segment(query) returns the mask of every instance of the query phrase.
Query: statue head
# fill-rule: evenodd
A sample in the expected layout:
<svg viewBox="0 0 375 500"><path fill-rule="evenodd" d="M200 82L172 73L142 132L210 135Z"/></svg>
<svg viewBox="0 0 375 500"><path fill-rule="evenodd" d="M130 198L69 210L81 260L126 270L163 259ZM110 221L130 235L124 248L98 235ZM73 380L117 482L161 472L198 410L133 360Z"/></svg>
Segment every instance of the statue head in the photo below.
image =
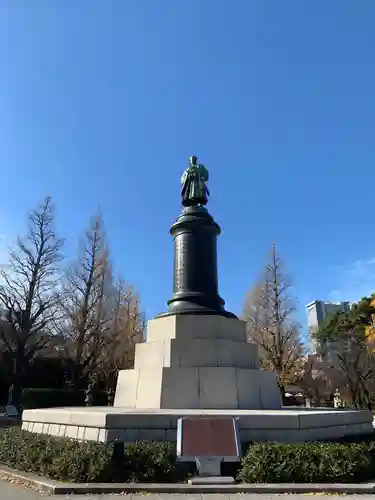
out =
<svg viewBox="0 0 375 500"><path fill-rule="evenodd" d="M197 164L197 158L198 160L197 156L193 156L195 155L191 156L190 155L189 162L191 166L196 166Z"/></svg>

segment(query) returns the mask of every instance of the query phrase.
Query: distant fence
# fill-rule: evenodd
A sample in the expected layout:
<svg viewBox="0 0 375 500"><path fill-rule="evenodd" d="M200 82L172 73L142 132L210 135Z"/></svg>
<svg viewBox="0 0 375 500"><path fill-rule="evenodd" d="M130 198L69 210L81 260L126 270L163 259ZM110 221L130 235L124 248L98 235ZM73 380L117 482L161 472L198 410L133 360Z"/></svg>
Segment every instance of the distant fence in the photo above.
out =
<svg viewBox="0 0 375 500"><path fill-rule="evenodd" d="M79 389L60 389L38 388L24 388L22 395L22 409L29 409L62 407L85 406L85 390ZM92 390L92 406L107 406L108 402L108 396L106 391L100 390Z"/></svg>

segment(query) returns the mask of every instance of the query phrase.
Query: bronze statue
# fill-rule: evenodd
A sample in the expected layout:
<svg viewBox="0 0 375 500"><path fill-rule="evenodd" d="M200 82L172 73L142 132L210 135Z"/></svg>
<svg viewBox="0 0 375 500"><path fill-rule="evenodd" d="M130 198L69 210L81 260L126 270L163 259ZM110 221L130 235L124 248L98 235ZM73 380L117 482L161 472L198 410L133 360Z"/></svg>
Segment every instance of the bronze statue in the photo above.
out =
<svg viewBox="0 0 375 500"><path fill-rule="evenodd" d="M206 205L208 201L209 191L205 183L209 180L209 174L207 169L202 165L197 163L197 157L192 155L189 159L189 166L183 174L181 179L182 189L181 193L182 197L182 203L185 207Z"/></svg>

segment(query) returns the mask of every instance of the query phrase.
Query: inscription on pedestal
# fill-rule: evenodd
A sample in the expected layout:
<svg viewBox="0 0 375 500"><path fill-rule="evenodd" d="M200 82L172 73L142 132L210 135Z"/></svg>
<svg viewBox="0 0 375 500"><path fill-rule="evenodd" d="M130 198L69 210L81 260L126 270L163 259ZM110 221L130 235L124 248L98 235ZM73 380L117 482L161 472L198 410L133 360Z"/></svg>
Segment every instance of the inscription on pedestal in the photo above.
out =
<svg viewBox="0 0 375 500"><path fill-rule="evenodd" d="M197 456L202 457L230 457L234 460L239 459L240 455L238 432L235 418L184 417L178 420L177 453L180 458Z"/></svg>
<svg viewBox="0 0 375 500"><path fill-rule="evenodd" d="M183 239L178 239L175 243L175 266L174 273L175 277L174 281L175 289L180 290L184 288L184 278L186 270L185 266L185 262L188 257L188 242Z"/></svg>

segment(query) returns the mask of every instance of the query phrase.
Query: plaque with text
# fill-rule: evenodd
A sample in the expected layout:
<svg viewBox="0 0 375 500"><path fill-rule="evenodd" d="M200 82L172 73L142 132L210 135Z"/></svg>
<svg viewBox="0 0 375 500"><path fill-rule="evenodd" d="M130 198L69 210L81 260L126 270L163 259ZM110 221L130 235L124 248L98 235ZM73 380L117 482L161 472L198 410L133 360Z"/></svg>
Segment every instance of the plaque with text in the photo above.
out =
<svg viewBox="0 0 375 500"><path fill-rule="evenodd" d="M177 454L179 458L187 460L196 457L222 457L231 461L239 460L241 454L240 449L240 442L237 421L232 417L223 418L223 417L212 418L208 417L183 417L178 420L177 435Z"/></svg>

